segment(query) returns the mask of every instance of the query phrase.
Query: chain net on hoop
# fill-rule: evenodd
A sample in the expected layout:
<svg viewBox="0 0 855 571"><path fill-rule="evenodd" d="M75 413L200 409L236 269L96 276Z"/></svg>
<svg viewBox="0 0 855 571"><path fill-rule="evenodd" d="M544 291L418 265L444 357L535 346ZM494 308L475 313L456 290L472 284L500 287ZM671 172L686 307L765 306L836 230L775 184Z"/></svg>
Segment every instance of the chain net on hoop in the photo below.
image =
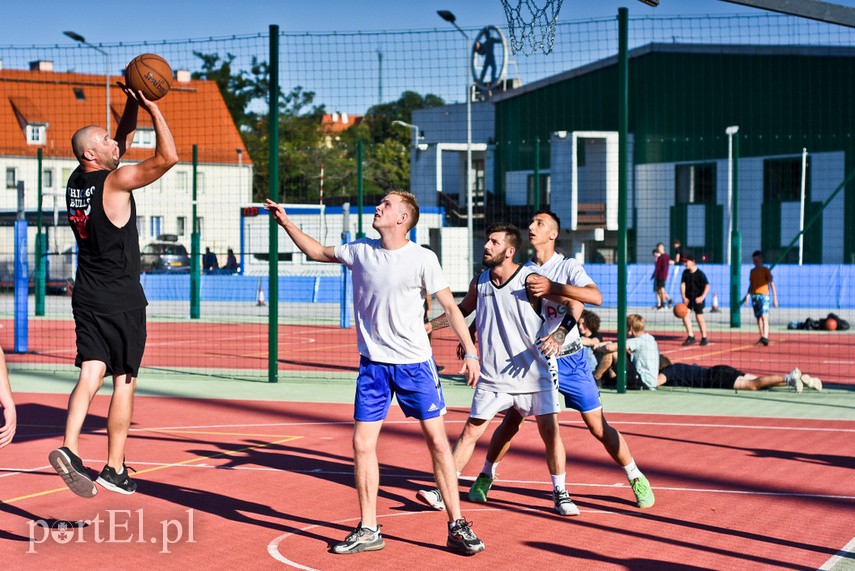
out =
<svg viewBox="0 0 855 571"><path fill-rule="evenodd" d="M545 55L551 53L553 49L556 22L563 0L501 0L507 17L511 49L514 54L521 52L528 56L541 49ZM537 6L540 1L545 2L542 7Z"/></svg>

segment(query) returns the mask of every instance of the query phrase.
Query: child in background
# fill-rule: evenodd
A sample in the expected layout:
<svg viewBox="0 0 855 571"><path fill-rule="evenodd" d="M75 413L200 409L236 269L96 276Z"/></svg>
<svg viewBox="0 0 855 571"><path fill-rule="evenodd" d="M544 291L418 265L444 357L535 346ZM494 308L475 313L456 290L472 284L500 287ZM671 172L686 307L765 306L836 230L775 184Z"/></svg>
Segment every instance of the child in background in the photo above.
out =
<svg viewBox="0 0 855 571"><path fill-rule="evenodd" d="M748 292L744 299L746 306L750 298L760 334L760 338L756 344L765 346L769 346L769 315L770 297L769 293L771 288L774 307L778 308L778 298L770 269L763 265L763 253L759 249L751 255L755 267L750 272Z"/></svg>
<svg viewBox="0 0 855 571"><path fill-rule="evenodd" d="M703 313L705 305L705 300L710 288L709 281L703 272L697 268L694 254L686 253L683 257L686 269L682 272L681 291L683 299L683 303L687 305L690 310L682 319L687 332L687 337L682 345L686 346L694 344L695 340L691 320L691 312L694 312L702 338L700 343L701 347L708 345L707 331Z"/></svg>

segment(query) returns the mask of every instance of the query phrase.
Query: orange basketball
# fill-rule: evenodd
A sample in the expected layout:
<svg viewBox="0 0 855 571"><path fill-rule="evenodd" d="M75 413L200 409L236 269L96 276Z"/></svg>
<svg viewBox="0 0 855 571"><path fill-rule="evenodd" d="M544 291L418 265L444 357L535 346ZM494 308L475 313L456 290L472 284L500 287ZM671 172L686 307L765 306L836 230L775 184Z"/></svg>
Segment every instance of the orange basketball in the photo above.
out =
<svg viewBox="0 0 855 571"><path fill-rule="evenodd" d="M676 318L683 318L689 313L689 309L687 305L683 303L679 303L673 306L673 312Z"/></svg>
<svg viewBox="0 0 855 571"><path fill-rule="evenodd" d="M170 90L173 77L171 66L163 57L149 52L135 57L127 66L125 72L126 85L133 90L142 92L147 99L154 101L159 99L166 95Z"/></svg>
<svg viewBox="0 0 855 571"><path fill-rule="evenodd" d="M834 331L838 329L838 324L837 320L831 317L830 317L825 320L825 329L829 331Z"/></svg>

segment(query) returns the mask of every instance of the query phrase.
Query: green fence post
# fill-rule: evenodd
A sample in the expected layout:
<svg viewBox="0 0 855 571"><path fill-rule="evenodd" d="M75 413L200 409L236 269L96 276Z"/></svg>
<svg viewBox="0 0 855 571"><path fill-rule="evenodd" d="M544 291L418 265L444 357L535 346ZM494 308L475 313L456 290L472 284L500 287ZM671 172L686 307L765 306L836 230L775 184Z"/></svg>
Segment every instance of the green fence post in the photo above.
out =
<svg viewBox="0 0 855 571"><path fill-rule="evenodd" d="M619 135L618 158L618 234L617 242L618 260L617 299L618 303L617 324L617 393L626 393L627 290L627 209L628 103L628 8L618 8L619 28L618 79L618 125Z"/></svg>
<svg viewBox="0 0 855 571"><path fill-rule="evenodd" d="M200 232L197 214L197 189L198 148L195 143L192 148L192 221L191 244L191 263L190 286L190 319L200 319L201 260L200 255Z"/></svg>
<svg viewBox="0 0 855 571"><path fill-rule="evenodd" d="M732 193L732 208L731 255L730 278L731 285L730 298L730 328L737 328L741 327L741 316L740 311L741 299L741 278L740 274L741 262L741 235L738 228L738 173L739 151L739 132L733 132L733 142Z"/></svg>
<svg viewBox="0 0 855 571"><path fill-rule="evenodd" d="M37 232L35 246L35 316L45 316L46 262L45 256L46 246L46 241L43 232L42 207L43 195L43 171L42 167L43 155L43 151L40 147L37 152Z"/></svg>
<svg viewBox="0 0 855 571"><path fill-rule="evenodd" d="M534 160L533 193L533 208L535 212L539 211L541 207L540 184L540 138L535 136L534 147Z"/></svg>
<svg viewBox="0 0 855 571"><path fill-rule="evenodd" d="M270 55L269 108L269 123L268 127L269 143L268 147L269 159L269 199L278 202L279 198L279 76L279 25L270 25L269 30ZM278 363L279 359L278 342L278 225L272 216L269 216L269 274L268 285L269 289L268 334L268 382L278 382Z"/></svg>
<svg viewBox="0 0 855 571"><path fill-rule="evenodd" d="M364 188L363 185L363 141L357 141L357 230L356 239L364 238L363 225Z"/></svg>

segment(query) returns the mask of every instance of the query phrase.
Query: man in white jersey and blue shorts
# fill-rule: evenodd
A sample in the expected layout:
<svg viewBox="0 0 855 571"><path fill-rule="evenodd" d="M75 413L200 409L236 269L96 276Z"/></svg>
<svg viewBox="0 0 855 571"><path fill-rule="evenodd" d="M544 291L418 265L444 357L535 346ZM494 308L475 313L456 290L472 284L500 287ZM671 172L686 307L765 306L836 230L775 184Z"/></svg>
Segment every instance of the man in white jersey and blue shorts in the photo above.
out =
<svg viewBox="0 0 855 571"><path fill-rule="evenodd" d="M474 393L470 415L454 447L454 458L459 475L470 459L477 441L497 414L508 409L514 410L520 418L534 416L546 448L546 460L552 481L554 511L562 515L578 515L579 511L567 493L565 483L566 454L560 437L557 416L560 411L560 402L546 358L537 349L538 335L543 323L540 314L540 300L528 295L526 285L528 279L534 277L534 270L515 263L514 258L521 241L520 230L513 225L495 224L487 229L488 238L484 248L483 266L489 268L472 280L468 293L459 306L464 317L476 311L475 323L481 355L481 377ZM436 509L444 509L444 502L451 497L439 490L419 490L418 499ZM431 330L447 326L445 315L431 321Z"/></svg>
<svg viewBox="0 0 855 571"><path fill-rule="evenodd" d="M405 416L419 419L432 458L435 477L444 492L456 491L458 484L450 445L443 422L446 407L423 318L423 302L427 295L434 295L450 318L450 323L467 354L460 373L466 373L468 385L476 385L480 368L475 346L434 253L408 240L407 234L419 221L419 209L415 196L405 191L390 191L376 208L372 226L380 235L379 239L364 238L338 246L324 246L301 231L275 202L267 199L265 206L294 242L310 259L321 262L342 263L352 270L355 316L358 346L361 357L355 399L353 448L355 480L361 516L360 524L341 542L332 546L333 553L346 554L383 549L385 545L377 521L376 504L379 485L379 466L376 449L380 430L394 394ZM458 499L448 505L448 547L468 555L483 551L484 543L471 531L471 523L462 518Z"/></svg>
<svg viewBox="0 0 855 571"><path fill-rule="evenodd" d="M529 228L529 240L536 254L525 266L543 275L529 279L528 288L533 295L543 300L544 328L541 332L541 350L546 354L556 356L558 389L565 399L565 406L579 411L591 434L601 442L608 453L625 471L639 508L648 508L654 505L654 495L647 478L638 469L624 437L607 422L604 416L598 388L583 352L576 322L585 304L598 305L602 304L602 294L578 261L555 252L555 243L560 233L560 220L552 211L541 210L533 215ZM483 469L470 490L469 499L475 502L484 503L496 474L496 467L509 448L511 440L520 428L523 418L510 410L493 435ZM568 304L564 299L574 300Z"/></svg>

